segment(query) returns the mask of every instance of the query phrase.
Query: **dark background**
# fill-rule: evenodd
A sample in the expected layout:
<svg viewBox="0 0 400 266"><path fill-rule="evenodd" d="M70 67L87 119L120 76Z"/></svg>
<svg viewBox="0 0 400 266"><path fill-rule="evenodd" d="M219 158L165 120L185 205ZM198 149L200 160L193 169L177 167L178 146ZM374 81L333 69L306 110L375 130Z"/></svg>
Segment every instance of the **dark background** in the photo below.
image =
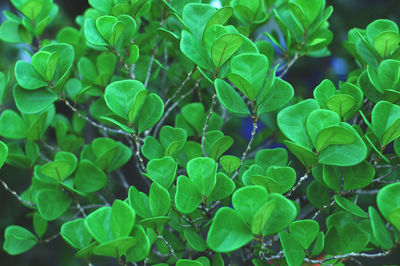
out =
<svg viewBox="0 0 400 266"><path fill-rule="evenodd" d="M342 42L347 39L347 31L354 27L364 28L375 19L386 18L399 23L400 0L387 0L383 1L371 0L327 0L327 4L334 6L334 11L330 20L331 24L330 28L334 34L333 42L329 46L332 56L324 58L302 58L296 63L285 77L294 87L297 95L305 97L310 97L314 88L325 78L329 78L337 84L339 80L345 80L348 72L357 68L355 63L342 46ZM30 266L37 265L87 265L84 261L74 258L74 249L66 248L66 244L60 237L50 244L37 246L29 252L19 256L10 256L0 249L0 265ZM7 225L14 224L23 225L29 221L26 227L31 228L31 219L25 219L29 214L29 210L21 205L7 192L1 186L0 191L0 246L4 240L3 233ZM81 14L89 7L86 0L54 0L60 7L60 14L55 22L63 26L75 26L74 19L77 15ZM6 167L0 171L0 176L6 178L10 186L17 191L23 191L29 184L31 175L21 180L19 176L27 174L18 169ZM400 261L399 254L394 254L388 257L371 260L360 260L365 265L376 265L395 264ZM0 0L0 10L10 8L10 0ZM7 50L7 57L17 57L17 50ZM0 61L0 71L4 71L9 67L4 61ZM113 265L112 261L108 262L99 257L97 261L104 265ZM6 44L0 44L0 55L4 48ZM6 173L12 172L16 179ZM54 39L55 35L47 37ZM55 226L49 226L54 230ZM98 266L95 259L94 264ZM51 229L48 235L52 234Z"/></svg>

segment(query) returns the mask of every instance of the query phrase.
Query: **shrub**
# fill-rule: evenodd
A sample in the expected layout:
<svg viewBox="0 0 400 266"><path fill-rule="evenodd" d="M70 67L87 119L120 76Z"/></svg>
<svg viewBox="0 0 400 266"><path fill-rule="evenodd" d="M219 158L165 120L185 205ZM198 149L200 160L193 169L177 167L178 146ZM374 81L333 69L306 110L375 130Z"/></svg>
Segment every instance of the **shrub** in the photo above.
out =
<svg viewBox="0 0 400 266"><path fill-rule="evenodd" d="M400 148L400 37L398 25L389 20L375 20L364 29L351 29L344 47L354 58L359 68L349 74L346 82L340 82L338 86L326 78L315 88L311 99L301 99L283 78L297 60L303 56L322 57L329 55L328 45L333 37L328 20L334 9L322 0L252 0L222 1L222 8L216 8L207 1L88 0L91 7L75 20L79 28L63 27L53 39L44 38L47 28L57 15L58 7L50 0L11 0L18 14L5 11L6 21L0 26L0 39L9 43L26 43L30 61L19 60L9 72L0 73L0 167L7 167L0 182L30 212L33 226L10 225L5 229L3 249L11 255L27 252L39 244L48 243L60 235L76 251L76 256L91 263L93 256L113 257L121 265L141 263L148 264L207 265L243 264L266 265L337 264L360 257L378 257L387 255L399 245L400 215L400 186L398 175ZM6 183L17 170L32 178L24 191L16 191ZM242 119L250 119L252 127L249 140L232 131ZM266 30L265 23L276 23L276 30ZM59 232L51 236L47 231L48 227ZM269 127L258 130L262 123Z"/></svg>

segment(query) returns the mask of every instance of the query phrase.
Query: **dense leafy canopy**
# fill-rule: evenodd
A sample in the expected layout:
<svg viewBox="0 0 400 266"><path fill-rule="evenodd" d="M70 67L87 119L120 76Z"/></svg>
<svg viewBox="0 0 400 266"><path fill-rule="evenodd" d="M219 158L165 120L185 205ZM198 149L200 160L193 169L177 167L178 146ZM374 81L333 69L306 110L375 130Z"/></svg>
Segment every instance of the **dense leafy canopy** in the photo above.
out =
<svg viewBox="0 0 400 266"><path fill-rule="evenodd" d="M387 255L399 244L400 204L399 160L400 156L400 37L398 25L388 19L375 20L364 29L351 29L344 46L360 67L337 85L325 78L316 88L311 99L302 99L285 77L291 66L302 56L323 57L329 55L328 45L333 37L328 21L333 9L325 0L242 0L222 1L219 9L209 1L181 0L89 0L90 8L76 19L77 28L67 27L61 29L53 40L43 39L43 33L58 14L58 6L51 0L11 0L19 14L4 11L6 20L0 25L0 39L6 43L25 43L30 60L18 60L8 74L0 72L0 162L2 186L32 212L33 230L11 224L5 229L3 248L9 255L17 255L54 239L47 231L57 231L69 246L76 250L76 256L90 263L95 256L115 258L120 265L128 263L192 265L267 265L340 264L348 258L368 252L370 257ZM7 186L11 167L20 168L30 180L22 193ZM249 141L227 128L234 127L242 119L248 119L252 125ZM274 30L264 26L271 22L276 26ZM259 129L260 124L268 125L267 129Z"/></svg>

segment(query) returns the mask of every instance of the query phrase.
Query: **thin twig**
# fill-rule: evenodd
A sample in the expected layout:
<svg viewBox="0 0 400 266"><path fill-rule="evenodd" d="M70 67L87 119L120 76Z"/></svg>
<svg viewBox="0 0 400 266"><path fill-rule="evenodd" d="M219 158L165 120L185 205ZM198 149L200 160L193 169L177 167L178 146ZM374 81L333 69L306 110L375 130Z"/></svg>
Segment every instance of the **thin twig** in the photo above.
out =
<svg viewBox="0 0 400 266"><path fill-rule="evenodd" d="M106 206L110 206L110 203L105 199L103 195L98 192L96 193L98 197L105 205Z"/></svg>
<svg viewBox="0 0 400 266"><path fill-rule="evenodd" d="M158 234L157 237L158 238L162 240L166 246L170 249L170 253L176 260L178 259L176 254L171 244L160 234Z"/></svg>
<svg viewBox="0 0 400 266"><path fill-rule="evenodd" d="M44 243L48 243L57 238L60 236L60 233L57 233L52 236L48 238L44 239L43 239L39 242Z"/></svg>
<svg viewBox="0 0 400 266"><path fill-rule="evenodd" d="M290 197L293 192L308 178L308 173L306 172L299 180L297 184L294 186L293 187L285 196L288 197Z"/></svg>
<svg viewBox="0 0 400 266"><path fill-rule="evenodd" d="M157 35L155 47L154 47L150 61L148 68L147 73L144 84L145 87L147 88L149 80L150 80L151 75L151 71L153 64L155 60L155 56L158 50L158 35Z"/></svg>
<svg viewBox="0 0 400 266"><path fill-rule="evenodd" d="M332 202L324 206L320 209L318 209L316 213L313 215L312 220L315 220L320 213L326 209L334 205L335 203L334 199Z"/></svg>
<svg viewBox="0 0 400 266"><path fill-rule="evenodd" d="M126 178L122 171L120 170L122 169L118 169L116 172L119 178L122 185L127 192L129 191L129 185L126 180Z"/></svg>
<svg viewBox="0 0 400 266"><path fill-rule="evenodd" d="M156 137L161 127L164 123L165 119L168 117L172 110L178 106L181 101L187 97L192 94L192 93L195 88L193 88L191 89L180 97L177 101L175 101L173 105L172 104L164 114L156 126L154 132L153 136Z"/></svg>
<svg viewBox="0 0 400 266"><path fill-rule="evenodd" d="M133 136L135 140L136 147L136 151L135 153L137 158L139 162L140 167L143 172L146 172L146 168L144 164L144 162L141 156L141 150L140 152L141 148L140 146L139 137L137 135L133 135Z"/></svg>
<svg viewBox="0 0 400 266"><path fill-rule="evenodd" d="M294 56L288 63L285 69L284 70L278 77L281 78L285 75L298 59L299 57L299 55L297 51Z"/></svg>
<svg viewBox="0 0 400 266"><path fill-rule="evenodd" d="M186 78L182 83L177 89L173 95L165 102L165 106L166 106L172 101L176 98L182 89L191 78L196 69L196 65L191 71L191 72L188 73Z"/></svg>
<svg viewBox="0 0 400 266"><path fill-rule="evenodd" d="M212 97L212 102L209 113L208 114L206 119L205 124L203 128L203 133L201 142L201 146L204 158L205 157L207 157L207 154L205 149L206 135L210 119L212 115L216 104L217 95L215 92L214 95Z"/></svg>
<svg viewBox="0 0 400 266"><path fill-rule="evenodd" d="M0 180L0 181L5 189L6 190L10 192L16 199L22 203L27 205L31 207L35 207L35 204L29 201L23 199L17 192L12 190L13 189L10 189L6 182L1 179Z"/></svg>
<svg viewBox="0 0 400 266"><path fill-rule="evenodd" d="M373 258L386 256L390 254L390 251L385 251L387 252L375 253L377 254L363 253L358 253L352 252L347 254L341 255L337 255L330 257L318 260L312 259L307 259L306 257L305 261L308 262L315 264L319 263L323 263L329 261L337 259L346 259L352 257L358 257Z"/></svg>
<svg viewBox="0 0 400 266"><path fill-rule="evenodd" d="M234 180L237 176L239 173L240 168L242 167L249 151L251 150L251 146L255 138L256 133L258 126L257 127L258 116L253 119L253 128L251 133L251 137L249 142L244 152L243 152L240 165L236 170L234 174L231 179Z"/></svg>
<svg viewBox="0 0 400 266"><path fill-rule="evenodd" d="M81 118L85 120L91 124L93 126L108 132L115 133L128 136L131 137L131 134L121 129L115 129L107 127L92 120L88 117L84 115L83 115L66 99L64 99L65 104L74 112Z"/></svg>

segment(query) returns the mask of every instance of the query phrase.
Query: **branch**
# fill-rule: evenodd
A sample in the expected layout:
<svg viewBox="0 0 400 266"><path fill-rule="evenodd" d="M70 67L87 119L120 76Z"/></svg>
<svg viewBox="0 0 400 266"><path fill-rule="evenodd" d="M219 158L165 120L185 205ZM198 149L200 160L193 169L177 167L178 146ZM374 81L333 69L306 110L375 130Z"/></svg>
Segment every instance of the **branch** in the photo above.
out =
<svg viewBox="0 0 400 266"><path fill-rule="evenodd" d="M180 102L188 96L192 94L192 93L195 88L193 88L191 89L180 97L177 101L175 101L173 105L172 104L164 114L156 126L154 132L153 136L156 137L161 127L164 123L165 120L169 115L174 108L179 105Z"/></svg>
<svg viewBox="0 0 400 266"><path fill-rule="evenodd" d="M383 252L374 254L366 253L356 253L352 252L347 254L341 255L336 255L331 257L318 260L311 259L307 259L307 258L303 261L309 262L315 264L322 263L337 259L345 259L353 257L358 257L373 258L386 256L390 254L390 251L387 251Z"/></svg>
<svg viewBox="0 0 400 266"><path fill-rule="evenodd" d="M155 46L153 50L152 54L148 68L147 74L145 79L144 86L147 88L149 80L150 79L152 66L155 60L155 54L157 53L158 49L158 34L157 36Z"/></svg>
<svg viewBox="0 0 400 266"><path fill-rule="evenodd" d="M136 147L136 151L135 153L137 158L139 162L140 167L143 172L146 172L146 168L144 164L144 162L141 156L140 151L141 147L140 146L139 137L137 135L133 135L133 136L135 140Z"/></svg>
<svg viewBox="0 0 400 266"><path fill-rule="evenodd" d="M278 77L281 78L285 75L294 64L299 58L299 55L297 51L294 56L288 63L285 69L284 70Z"/></svg>
<svg viewBox="0 0 400 266"><path fill-rule="evenodd" d="M306 172L299 180L297 184L284 196L289 197L290 197L293 192L308 178L308 173Z"/></svg>
<svg viewBox="0 0 400 266"><path fill-rule="evenodd" d="M81 118L85 120L91 124L93 126L103 130L107 132L115 133L131 137L130 133L126 132L121 129L115 129L107 127L92 120L88 117L79 113L79 111L66 99L64 99L65 104L74 112Z"/></svg>
<svg viewBox="0 0 400 266"><path fill-rule="evenodd" d="M206 135L209 122L210 119L212 115L216 104L217 95L215 92L214 95L212 97L212 102L211 107L206 119L205 124L203 128L203 133L202 137L201 146L203 154L204 157L208 157L207 156L205 148Z"/></svg>
<svg viewBox="0 0 400 266"><path fill-rule="evenodd" d="M162 240L166 246L170 249L170 253L176 260L178 259L177 255L176 255L174 250L171 244L160 234L159 235L158 233L157 238Z"/></svg>
<svg viewBox="0 0 400 266"><path fill-rule="evenodd" d="M166 106L172 101L176 98L182 89L191 78L197 67L195 66L192 70L192 71L188 73L186 78L182 83L177 89L173 95L165 102L165 106Z"/></svg>
<svg viewBox="0 0 400 266"><path fill-rule="evenodd" d="M60 233L57 233L52 236L48 238L40 240L40 243L48 243L57 238L60 236Z"/></svg>
<svg viewBox="0 0 400 266"><path fill-rule="evenodd" d="M16 192L9 188L6 182L1 179L0 178L0 183L2 183L2 184L5 189L6 190L10 192L16 199L22 203L27 205L31 207L35 207L35 204L29 201L25 200Z"/></svg>
<svg viewBox="0 0 400 266"><path fill-rule="evenodd" d="M253 129L251 133L251 138L244 152L243 152L240 165L236 170L234 174L231 179L234 180L237 176L239 173L240 168L242 167L249 151L251 150L251 146L255 138L256 131L258 127L257 125L258 117L258 116L254 118L253 119Z"/></svg>
<svg viewBox="0 0 400 266"><path fill-rule="evenodd" d="M326 209L334 205L335 203L334 199L331 203L326 205L321 208L322 209L317 210L317 212L313 215L312 220L315 220L320 213Z"/></svg>

